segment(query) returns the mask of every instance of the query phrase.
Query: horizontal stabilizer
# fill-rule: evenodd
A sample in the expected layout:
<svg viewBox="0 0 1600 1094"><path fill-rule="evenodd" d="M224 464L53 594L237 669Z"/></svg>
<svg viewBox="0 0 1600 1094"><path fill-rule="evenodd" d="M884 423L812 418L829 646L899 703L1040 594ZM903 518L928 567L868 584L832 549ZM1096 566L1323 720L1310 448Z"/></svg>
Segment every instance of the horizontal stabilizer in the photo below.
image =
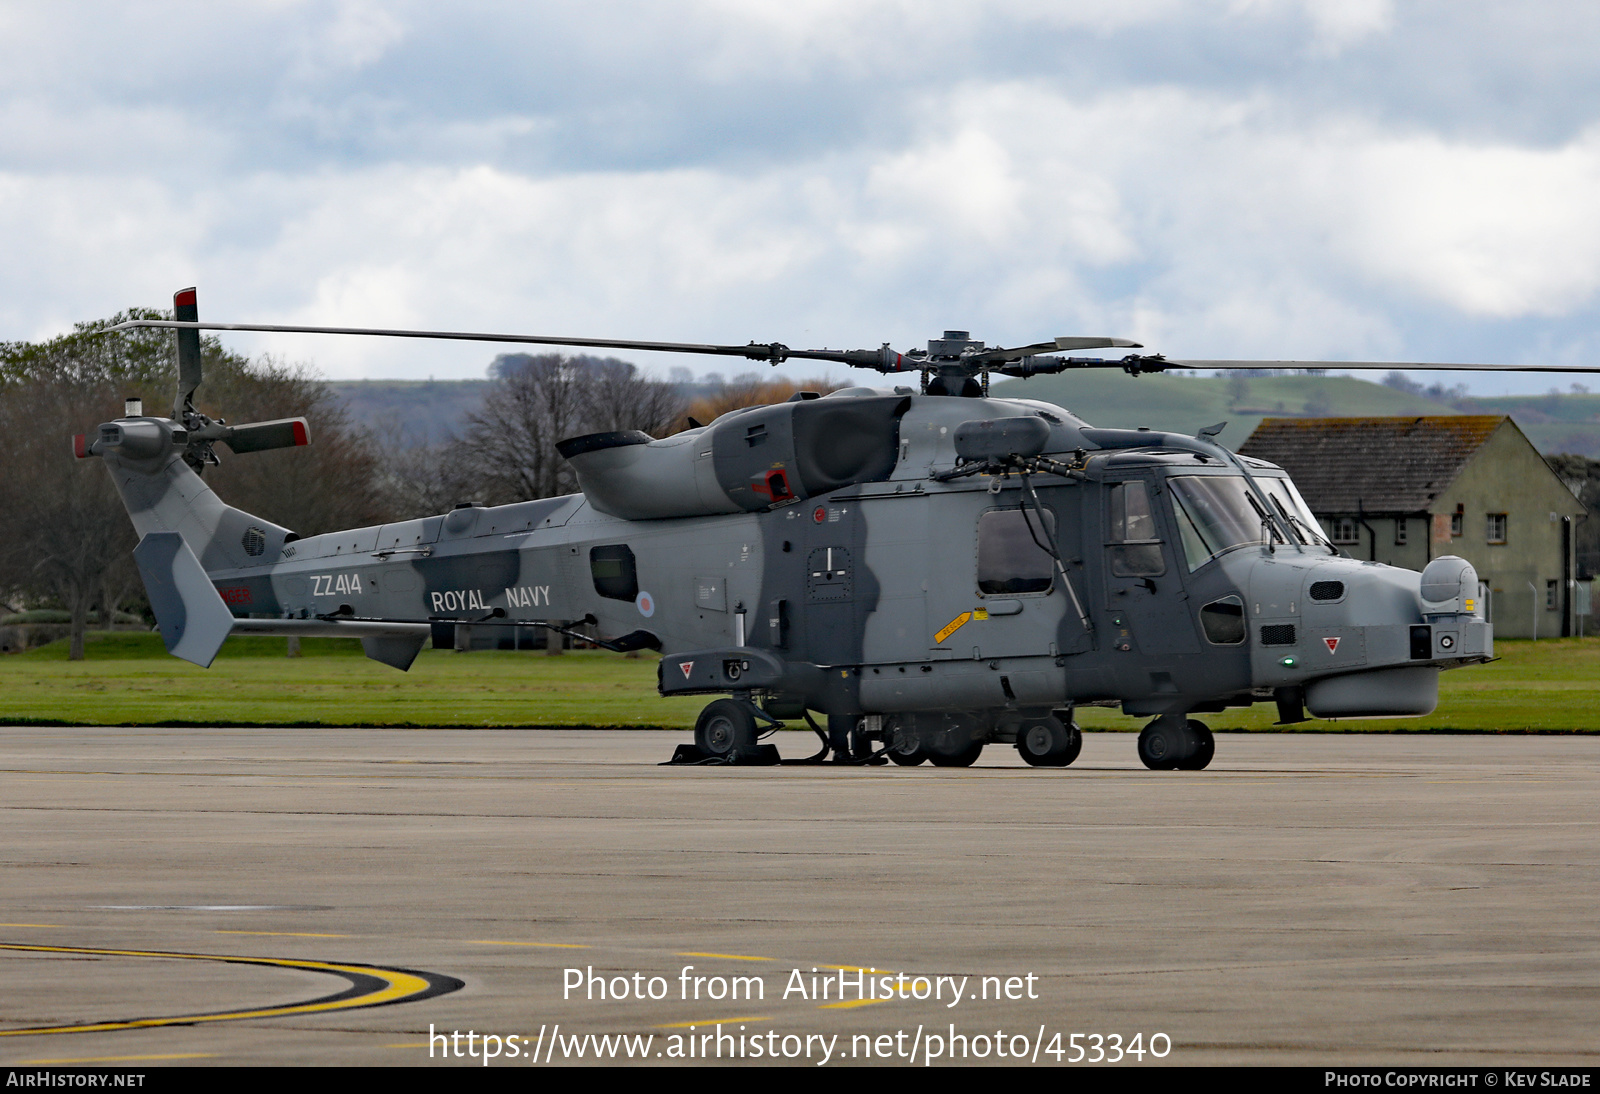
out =
<svg viewBox="0 0 1600 1094"><path fill-rule="evenodd" d="M414 636L404 635L367 636L360 640L367 657L403 671L407 671L431 635Z"/></svg>
<svg viewBox="0 0 1600 1094"><path fill-rule="evenodd" d="M220 438L234 453L239 454L290 447L309 445L309 432L306 418L300 417L248 424L231 427Z"/></svg>
<svg viewBox="0 0 1600 1094"><path fill-rule="evenodd" d="M407 672L432 633L432 624L354 620L350 621L327 620L243 619L235 619L233 625L236 633L263 636L360 638L366 657Z"/></svg>
<svg viewBox="0 0 1600 1094"><path fill-rule="evenodd" d="M209 667L233 627L234 618L191 549L176 532L152 532L143 537L133 553L168 653L203 667Z"/></svg>

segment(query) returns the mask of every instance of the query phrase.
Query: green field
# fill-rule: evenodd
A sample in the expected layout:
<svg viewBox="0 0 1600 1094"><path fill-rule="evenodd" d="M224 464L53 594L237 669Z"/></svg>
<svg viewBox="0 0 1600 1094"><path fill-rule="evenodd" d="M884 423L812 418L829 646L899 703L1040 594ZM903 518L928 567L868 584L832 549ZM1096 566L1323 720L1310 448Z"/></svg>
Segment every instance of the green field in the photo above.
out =
<svg viewBox="0 0 1600 1094"><path fill-rule="evenodd" d="M573 652L553 659L540 653L424 651L408 674L366 660L355 640L305 639L302 658L288 659L283 639L232 638L209 671L169 657L155 634L91 634L84 662L67 661L65 641L0 658L0 723L151 725L294 725L691 727L705 698L663 699L655 693L655 658L630 659L599 651ZM1526 732L1600 733L1600 638L1497 642L1498 662L1444 673L1439 710L1417 719L1312 721L1293 727L1295 731ZM1216 730L1266 730L1277 718L1271 703L1202 717ZM1144 722L1109 709L1080 709L1079 723L1093 729L1136 730Z"/></svg>

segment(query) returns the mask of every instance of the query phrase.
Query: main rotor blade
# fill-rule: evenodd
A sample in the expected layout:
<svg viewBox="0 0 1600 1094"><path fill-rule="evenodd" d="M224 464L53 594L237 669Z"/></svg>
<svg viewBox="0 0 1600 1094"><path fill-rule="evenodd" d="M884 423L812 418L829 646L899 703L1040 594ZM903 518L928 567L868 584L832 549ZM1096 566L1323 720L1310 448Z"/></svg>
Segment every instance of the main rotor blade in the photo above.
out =
<svg viewBox="0 0 1600 1094"><path fill-rule="evenodd" d="M1223 370L1246 369L1321 370L1468 371L1576 373L1600 372L1600 365L1546 364L1503 364L1416 362L1232 360L1181 360L1161 358L1144 359L1163 370L1174 369L1210 369ZM1107 365L1115 367L1120 362L1108 361Z"/></svg>
<svg viewBox="0 0 1600 1094"><path fill-rule="evenodd" d="M1142 344L1126 339L1092 336L1058 336L1052 340L1019 347L990 349L966 356L965 361L988 364L1012 362L1031 356L1062 351L1085 350L1105 348L1142 348Z"/></svg>
<svg viewBox="0 0 1600 1094"><path fill-rule="evenodd" d="M876 367L884 350L794 350L781 343L750 343L743 346L628 340L423 330L187 322L175 320L133 320L103 329L106 333L137 328L172 328L181 332L206 330L247 332L330 334L434 339L612 349L628 349L743 357L752 360L777 363L789 358L813 359Z"/></svg>

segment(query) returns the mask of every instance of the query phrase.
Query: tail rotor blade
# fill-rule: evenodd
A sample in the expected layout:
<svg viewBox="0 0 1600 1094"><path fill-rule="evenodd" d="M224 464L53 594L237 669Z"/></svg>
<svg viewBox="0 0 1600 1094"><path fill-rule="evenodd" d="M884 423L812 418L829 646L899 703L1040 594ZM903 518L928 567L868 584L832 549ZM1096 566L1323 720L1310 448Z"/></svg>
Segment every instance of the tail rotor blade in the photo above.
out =
<svg viewBox="0 0 1600 1094"><path fill-rule="evenodd" d="M298 417L229 427L219 438L236 454L249 453L309 444L309 430L306 418Z"/></svg>
<svg viewBox="0 0 1600 1094"><path fill-rule="evenodd" d="M200 336L198 329L178 327L176 331L178 355L178 388L172 417L181 422L186 412L193 409L193 394L202 381L202 369ZM174 317L177 322L198 322L197 295L193 286L174 293Z"/></svg>

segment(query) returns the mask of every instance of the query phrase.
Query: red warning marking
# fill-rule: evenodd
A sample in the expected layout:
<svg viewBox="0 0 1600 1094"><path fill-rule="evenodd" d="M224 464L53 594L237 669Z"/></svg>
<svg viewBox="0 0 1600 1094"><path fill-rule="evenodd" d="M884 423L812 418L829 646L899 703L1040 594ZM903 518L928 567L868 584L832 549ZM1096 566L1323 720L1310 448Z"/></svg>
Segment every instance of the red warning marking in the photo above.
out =
<svg viewBox="0 0 1600 1094"><path fill-rule="evenodd" d="M685 679L689 679L694 663L691 659L691 661L682 662L679 666Z"/></svg>
<svg viewBox="0 0 1600 1094"><path fill-rule="evenodd" d="M1339 637L1332 637L1322 639L1331 654L1336 653L1337 648L1341 640Z"/></svg>
<svg viewBox="0 0 1600 1094"><path fill-rule="evenodd" d="M815 523L823 523L827 517L827 511L825 507L819 506L813 510L812 517Z"/></svg>

